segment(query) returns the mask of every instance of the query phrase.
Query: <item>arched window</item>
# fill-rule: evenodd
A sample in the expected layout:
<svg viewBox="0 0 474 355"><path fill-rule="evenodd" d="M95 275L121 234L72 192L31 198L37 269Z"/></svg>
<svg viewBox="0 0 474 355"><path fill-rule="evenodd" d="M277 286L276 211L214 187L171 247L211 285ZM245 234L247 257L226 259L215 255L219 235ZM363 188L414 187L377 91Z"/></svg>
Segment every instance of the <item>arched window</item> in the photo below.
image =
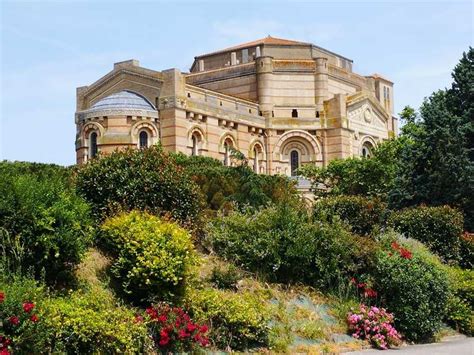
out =
<svg viewBox="0 0 474 355"><path fill-rule="evenodd" d="M365 142L362 147L361 153L364 158L370 158L372 155L372 145L370 143L366 142Z"/></svg>
<svg viewBox="0 0 474 355"><path fill-rule="evenodd" d="M299 167L299 155L298 151L294 150L290 153L291 174L291 176L296 176L297 174L297 170Z"/></svg>
<svg viewBox="0 0 474 355"><path fill-rule="evenodd" d="M139 134L139 148L142 149L147 148L148 146L148 133L145 131L141 131Z"/></svg>
<svg viewBox="0 0 474 355"><path fill-rule="evenodd" d="M297 109L293 109L292 112L292 116L293 118L297 118L298 117L298 113Z"/></svg>
<svg viewBox="0 0 474 355"><path fill-rule="evenodd" d="M91 159L96 157L98 152L97 140L98 134L97 136L97 132L93 132L90 134L89 141L89 148L90 150L89 155Z"/></svg>
<svg viewBox="0 0 474 355"><path fill-rule="evenodd" d="M254 171L255 173L259 173L259 159L258 154L259 156L259 152L256 146L254 149Z"/></svg>
<svg viewBox="0 0 474 355"><path fill-rule="evenodd" d="M227 140L224 144L224 165L226 166L230 166L231 164L230 154L231 146L228 142Z"/></svg>
<svg viewBox="0 0 474 355"><path fill-rule="evenodd" d="M199 155L199 151L198 144L199 143L198 138L195 133L194 135L193 133L192 138L192 155L195 156Z"/></svg>

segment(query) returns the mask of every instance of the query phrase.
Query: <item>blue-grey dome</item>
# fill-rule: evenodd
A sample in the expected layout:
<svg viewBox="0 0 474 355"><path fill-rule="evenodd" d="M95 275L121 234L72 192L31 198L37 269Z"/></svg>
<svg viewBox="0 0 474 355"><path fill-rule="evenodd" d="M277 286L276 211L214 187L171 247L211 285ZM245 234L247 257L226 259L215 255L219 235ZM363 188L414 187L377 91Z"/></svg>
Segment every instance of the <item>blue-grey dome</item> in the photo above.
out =
<svg viewBox="0 0 474 355"><path fill-rule="evenodd" d="M140 95L130 91L125 90L113 94L101 99L93 105L92 104L91 110L123 109L132 109L151 110L155 110L155 108L147 99Z"/></svg>

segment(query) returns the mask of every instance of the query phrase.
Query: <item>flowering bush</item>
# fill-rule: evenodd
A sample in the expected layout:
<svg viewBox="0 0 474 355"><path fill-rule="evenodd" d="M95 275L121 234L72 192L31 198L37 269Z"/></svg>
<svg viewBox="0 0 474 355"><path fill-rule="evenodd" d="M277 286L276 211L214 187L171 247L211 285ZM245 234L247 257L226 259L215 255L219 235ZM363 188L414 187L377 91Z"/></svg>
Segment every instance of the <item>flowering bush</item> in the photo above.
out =
<svg viewBox="0 0 474 355"><path fill-rule="evenodd" d="M21 347L31 341L30 337L34 335L36 324L40 320L38 315L35 312L35 303L28 301L23 302L21 305L15 302L17 304L6 304L7 296L4 291L0 291L0 355L8 355L14 350L27 350Z"/></svg>
<svg viewBox="0 0 474 355"><path fill-rule="evenodd" d="M394 239L394 236L386 235L381 240L384 250L379 251L376 255L377 262L371 273L375 288L378 292L380 304L395 314L395 325L405 338L411 341L426 341L431 339L435 333L440 329L450 291L447 276L443 266L437 257L430 253L423 245L412 240Z"/></svg>
<svg viewBox="0 0 474 355"><path fill-rule="evenodd" d="M401 342L401 338L399 334L392 324L394 319L393 314L389 313L383 308L379 308L374 306L370 307L363 305L361 305L358 313L349 312L347 319L350 331L353 332L352 336L357 339L367 340L375 347L379 349L387 349L393 346L398 346Z"/></svg>
<svg viewBox="0 0 474 355"><path fill-rule="evenodd" d="M207 325L199 325L193 322L188 314L182 308L176 307L172 307L165 303L161 303L146 309L147 316L149 319L148 324L151 331L151 335L157 348L163 351L175 351L179 352L192 351L200 347L205 347L209 345L209 341L206 334L208 330ZM138 315L136 319L138 323L144 319Z"/></svg>
<svg viewBox="0 0 474 355"><path fill-rule="evenodd" d="M351 285L355 286L356 292L360 297L368 299L373 299L377 298L378 294L378 293L365 282L358 282L353 276L350 281Z"/></svg>
<svg viewBox="0 0 474 355"><path fill-rule="evenodd" d="M446 206L431 207L425 206L418 206L395 212L390 216L389 223L395 230L403 234L407 237L415 239L422 242L434 253L441 257L444 262L455 263L460 260L460 256L461 238L464 222L462 213L457 209Z"/></svg>

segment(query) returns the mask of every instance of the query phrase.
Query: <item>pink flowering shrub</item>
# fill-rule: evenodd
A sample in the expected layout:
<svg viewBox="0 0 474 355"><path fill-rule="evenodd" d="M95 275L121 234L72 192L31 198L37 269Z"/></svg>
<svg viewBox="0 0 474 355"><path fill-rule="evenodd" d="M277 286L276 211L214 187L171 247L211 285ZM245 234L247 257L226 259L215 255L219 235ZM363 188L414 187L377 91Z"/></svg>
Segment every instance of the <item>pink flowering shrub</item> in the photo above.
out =
<svg viewBox="0 0 474 355"><path fill-rule="evenodd" d="M378 308L374 306L370 307L362 304L358 313L349 312L347 320L350 332L351 330L353 338L370 341L371 345L379 349L388 349L389 347L401 345L401 337L392 324L394 319L393 314L389 313L383 308Z"/></svg>
<svg viewBox="0 0 474 355"><path fill-rule="evenodd" d="M208 327L205 325L199 325L193 322L188 314L182 308L176 307L172 307L165 303L161 303L146 309L146 318L151 334L156 346L160 351L165 352L171 351L178 352L191 352L200 347L205 347L209 345L209 340L207 336ZM142 316L137 316L135 321L140 322L144 320Z"/></svg>
<svg viewBox="0 0 474 355"><path fill-rule="evenodd" d="M33 334L36 323L40 320L38 316L35 312L35 304L32 302L26 301L21 304L16 304L8 303L6 292L0 291L0 355L7 355L11 354L13 350L18 348L22 343L27 343L30 341L29 336Z"/></svg>

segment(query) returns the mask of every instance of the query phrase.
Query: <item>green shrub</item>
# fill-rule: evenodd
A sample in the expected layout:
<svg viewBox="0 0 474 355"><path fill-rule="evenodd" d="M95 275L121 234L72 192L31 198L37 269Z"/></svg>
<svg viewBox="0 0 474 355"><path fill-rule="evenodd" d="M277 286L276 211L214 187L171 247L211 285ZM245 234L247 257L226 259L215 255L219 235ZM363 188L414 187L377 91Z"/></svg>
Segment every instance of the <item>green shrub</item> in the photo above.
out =
<svg viewBox="0 0 474 355"><path fill-rule="evenodd" d="M242 280L242 274L237 267L236 268L233 264L229 264L221 267L215 266L212 270L209 280L214 286L220 289L236 289L238 281Z"/></svg>
<svg viewBox="0 0 474 355"><path fill-rule="evenodd" d="M13 250L21 251L21 261L16 254L14 263L10 261L9 265L16 264L24 273L32 267L37 277L44 271L47 279L51 281L57 281L67 276L75 265L80 261L82 256L91 242L92 228L88 205L83 199L76 195L66 182L66 173L58 167L52 168L48 165L42 170L39 164L34 164L34 168L28 169L27 163L21 163L18 168L16 163L1 162L0 167L0 227L4 229L1 235L2 239L2 247L4 254L13 256Z"/></svg>
<svg viewBox="0 0 474 355"><path fill-rule="evenodd" d="M465 270L455 267L449 267L447 270L450 282L452 294L449 299L446 314L446 319L447 323L453 325L457 330L470 336L474 334L474 270Z"/></svg>
<svg viewBox="0 0 474 355"><path fill-rule="evenodd" d="M474 268L474 233L465 232L461 237L460 244L460 259L459 266L466 269L470 269Z"/></svg>
<svg viewBox="0 0 474 355"><path fill-rule="evenodd" d="M182 293L185 281L190 275L197 260L193 247L190 234L185 230L174 223L163 221L156 217L145 212L133 211L106 220L101 227L101 240L115 257L111 269L113 274L121 283L124 291L138 301L152 296L163 297L169 297Z"/></svg>
<svg viewBox="0 0 474 355"><path fill-rule="evenodd" d="M364 197L358 196L341 195L341 196L328 197L317 201L314 205L314 215L316 219L327 220L331 221L335 215L351 227L352 232L361 235L369 235L379 226L384 222L387 209L386 204L377 199L369 199Z"/></svg>
<svg viewBox="0 0 474 355"><path fill-rule="evenodd" d="M197 225L202 200L198 189L185 172L183 168L178 166L172 158L159 146L154 146L149 149L118 151L98 159L93 160L79 168L76 181L78 190L92 205L94 213L100 220L119 211L144 210L157 215L168 215L183 224Z"/></svg>
<svg viewBox="0 0 474 355"><path fill-rule="evenodd" d="M374 286L381 298L382 304L395 315L395 326L408 340L417 341L429 340L440 327L444 314L450 292L447 276L442 264L419 243L403 242L388 238L382 240L386 248L378 252L375 270L373 270Z"/></svg>
<svg viewBox="0 0 474 355"><path fill-rule="evenodd" d="M394 229L407 237L418 240L427 245L430 250L439 256L446 262L457 262L460 258L460 252L461 234L463 230L463 216L461 212L448 206L433 207L419 206L420 207L409 208L396 212L391 215L389 223Z"/></svg>
<svg viewBox="0 0 474 355"><path fill-rule="evenodd" d="M198 156L186 156L183 154L174 154L173 156L177 163L184 168L197 184L205 197L207 208L211 210L226 210L233 209L234 205L241 209L246 206L261 207L271 203L277 203L297 198L297 193L293 182L281 175L266 175L254 173L249 167L244 164L234 167L229 167L225 166L219 161L213 158Z"/></svg>
<svg viewBox="0 0 474 355"><path fill-rule="evenodd" d="M304 209L299 210L287 205L267 208L257 212L249 211L245 213L234 212L228 216L219 218L212 222L209 227L207 241L217 254L243 268L261 273L274 280L281 281L301 281L320 287L330 287L335 285L342 279L346 278L356 268L352 259L353 247L353 237L339 224L335 223L331 225L318 222L312 223Z"/></svg>
<svg viewBox="0 0 474 355"><path fill-rule="evenodd" d="M105 353L109 354L128 353L143 353L150 345L145 324L136 321L134 312L122 306L117 305L106 291L101 291L97 289L92 292L85 293L78 291L73 292L64 297L53 299L46 304L45 326L50 334L51 352L56 353L78 354Z"/></svg>
<svg viewBox="0 0 474 355"><path fill-rule="evenodd" d="M210 330L209 337L214 346L224 349L229 347L235 350L243 350L257 346L264 346L268 344L270 314L267 306L258 296L248 293L236 294L230 291L224 291L211 289L194 290L190 290L186 297L186 305L192 314L195 321L210 324Z"/></svg>

